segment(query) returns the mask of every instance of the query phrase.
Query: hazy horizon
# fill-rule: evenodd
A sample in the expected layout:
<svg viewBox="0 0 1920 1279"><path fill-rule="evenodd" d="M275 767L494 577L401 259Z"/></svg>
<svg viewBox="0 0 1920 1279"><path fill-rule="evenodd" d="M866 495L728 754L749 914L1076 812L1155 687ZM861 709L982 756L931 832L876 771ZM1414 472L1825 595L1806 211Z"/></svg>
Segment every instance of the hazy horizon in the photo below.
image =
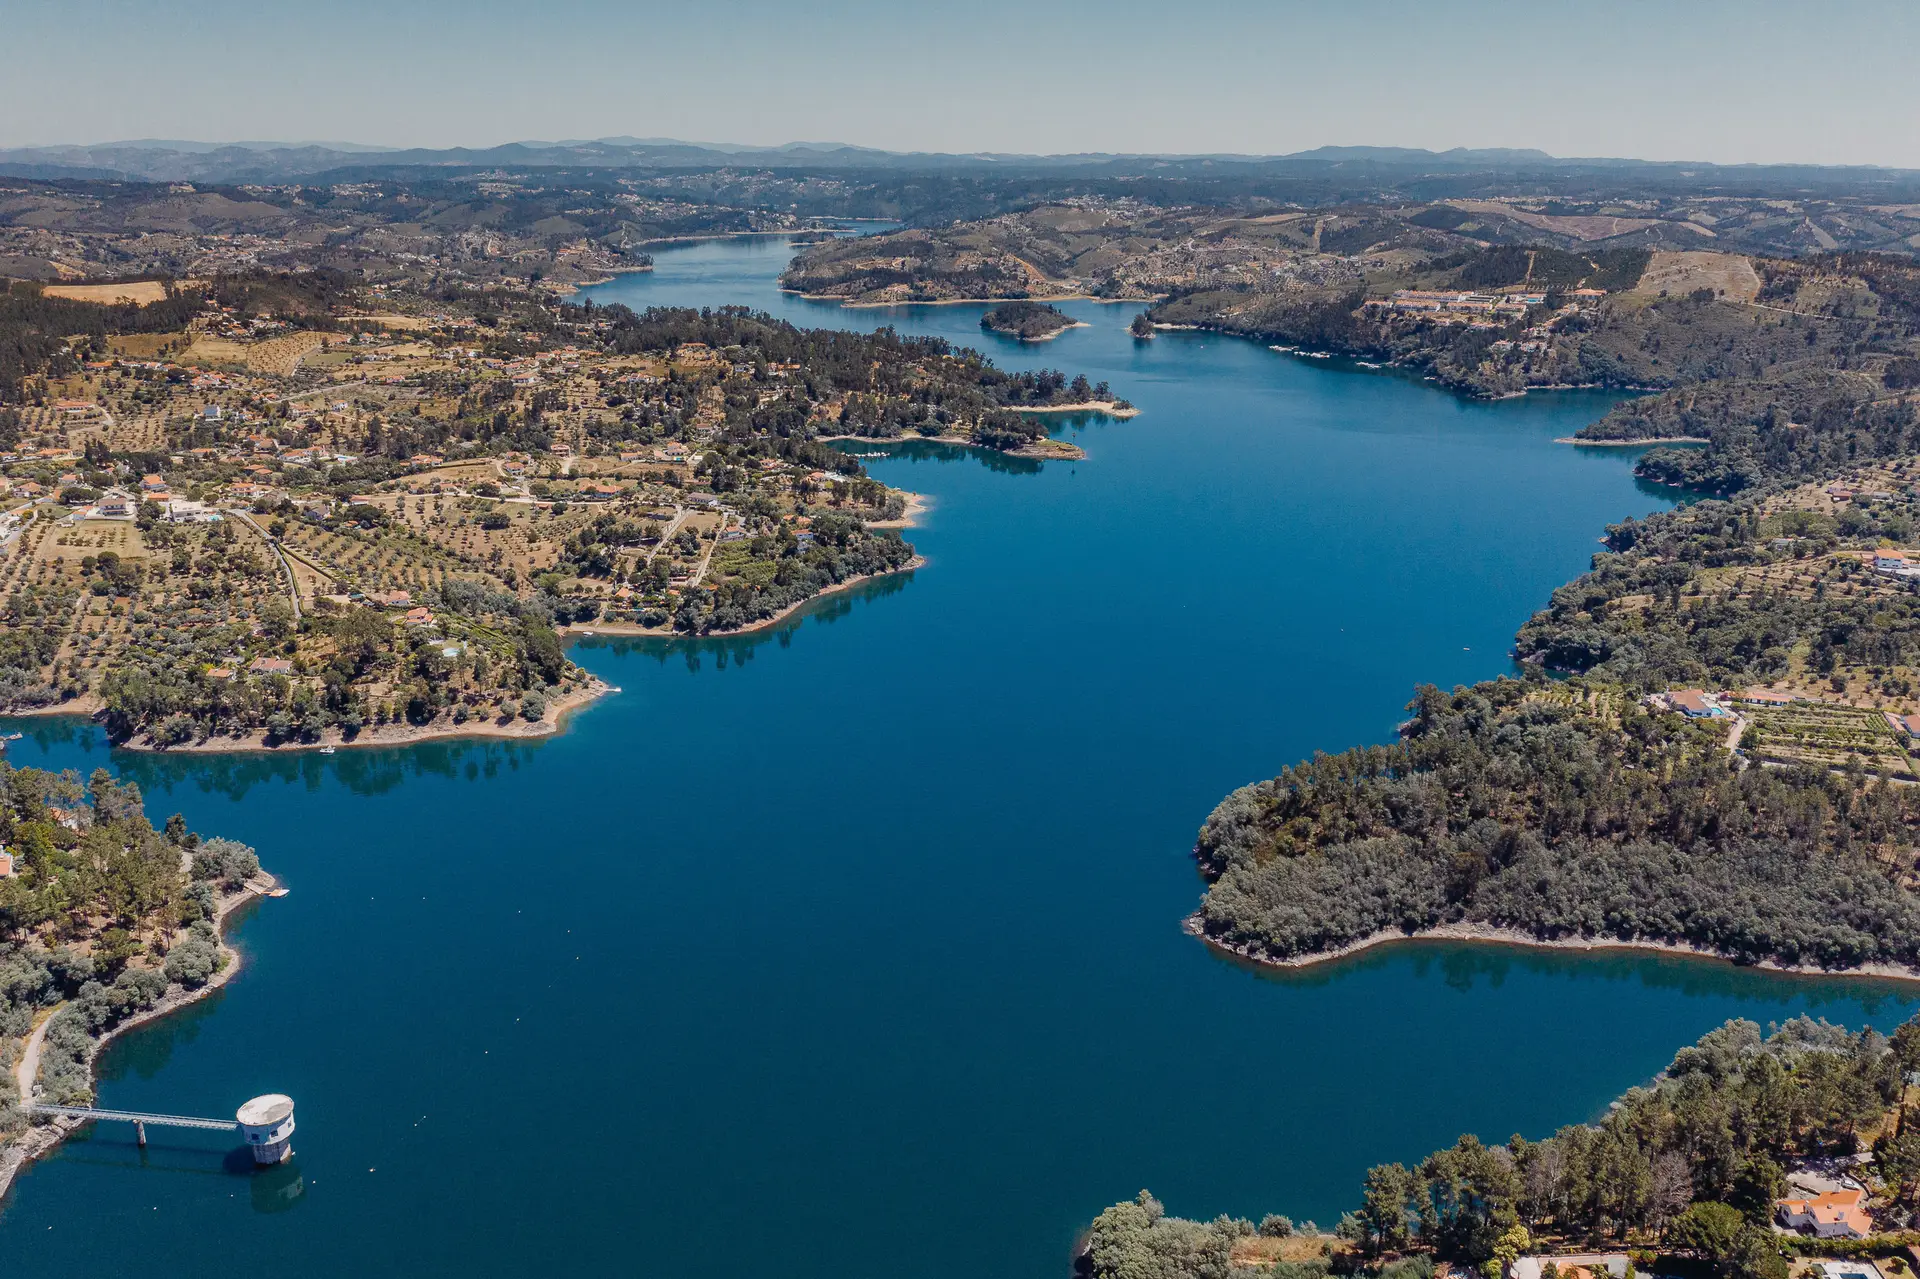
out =
<svg viewBox="0 0 1920 1279"><path fill-rule="evenodd" d="M1771 0L1670 5L1621 0L1602 9L1546 8L1489 0L1418 9L1378 0L1337 7L1221 0L1183 9L1177 22L1139 0L1039 7L984 0L963 17L855 0L807 11L747 0L724 11L600 0L558 0L536 12L497 0L340 0L321 9L274 9L220 0L188 7L159 0L29 0L9 13L10 74L0 85L0 146L103 145L78 139L344 139L385 148L489 146L508 141L621 136L706 139L759 148L812 137L889 151L1030 154L1282 155L1327 145L1538 149L1557 156L1728 164L1920 165L1920 88L1902 51L1920 47L1920 6L1861 0L1811 11Z"/></svg>
<svg viewBox="0 0 1920 1279"><path fill-rule="evenodd" d="M1086 156L1142 156L1169 160L1221 158L1260 161L1339 150L1418 151L1441 157L1454 152L1482 153L1506 151L1541 154L1556 162L1634 162L1725 167L1754 166L1877 168L1899 171L1920 170L1920 164L1910 165L1794 159L1766 161L1724 161L1698 156L1659 158L1629 154L1561 155L1530 148L1460 144L1448 147L1417 147L1391 142L1322 143L1288 152L1104 151L1050 152L994 150L938 151L922 148L898 149L830 139L789 140L777 143L742 143L730 140L605 135L598 137L539 138L527 137L415 147L356 139L172 138L147 137L73 141L33 142L0 145L0 150L35 150L190 147L195 151L230 148L253 149L292 149L313 148L374 155L416 150L479 152L505 146L554 147L583 144L684 146L726 152L758 153L803 148L872 151L897 156L959 157L981 155L1040 160Z"/></svg>

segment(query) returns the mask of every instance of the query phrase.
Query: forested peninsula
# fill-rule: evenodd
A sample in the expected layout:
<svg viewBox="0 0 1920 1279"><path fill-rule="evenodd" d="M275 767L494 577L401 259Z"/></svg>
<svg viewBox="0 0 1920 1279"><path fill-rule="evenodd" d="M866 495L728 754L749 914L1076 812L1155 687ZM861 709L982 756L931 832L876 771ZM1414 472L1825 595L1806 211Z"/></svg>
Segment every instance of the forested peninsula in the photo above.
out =
<svg viewBox="0 0 1920 1279"><path fill-rule="evenodd" d="M220 936L220 923L237 904L276 887L251 848L231 840L196 836L177 814L158 832L149 824L138 787L97 769L84 783L78 775L0 764L0 1195L21 1163L44 1153L75 1125L30 1114L31 1101L84 1105L93 1102L93 1060L101 1044L119 1030L188 1002L225 981L238 958Z"/></svg>
<svg viewBox="0 0 1920 1279"><path fill-rule="evenodd" d="M1833 484L1773 482L1728 501L1705 501L1611 527L1590 572L1564 587L1520 631L1514 648L1525 673L1452 690L1419 689L1397 742L1315 757L1228 796L1203 825L1194 852L1210 885L1192 925L1201 936L1254 958L1283 963L1443 927L1490 929L1544 942L1609 940L1689 946L1745 962L1842 969L1879 965L1920 972L1920 901L1913 878L1920 852L1920 800L1913 740L1920 682L1920 594L1904 558L1920 509L1914 416L1910 405L1878 435L1836 423L1845 440L1826 441L1810 426L1808 450L1890 454L1885 462L1852 466ZM1690 688L1722 696L1684 710L1669 694Z"/></svg>

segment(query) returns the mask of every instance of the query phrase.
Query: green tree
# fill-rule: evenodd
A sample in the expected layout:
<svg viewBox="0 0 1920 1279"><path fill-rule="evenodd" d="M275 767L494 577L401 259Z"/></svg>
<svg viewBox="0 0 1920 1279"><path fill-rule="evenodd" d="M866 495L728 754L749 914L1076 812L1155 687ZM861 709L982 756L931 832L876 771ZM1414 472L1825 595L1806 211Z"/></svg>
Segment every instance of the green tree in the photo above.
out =
<svg viewBox="0 0 1920 1279"><path fill-rule="evenodd" d="M1742 1212L1749 1221L1764 1223L1772 1216L1774 1203L1788 1192L1784 1168L1763 1153L1755 1153L1744 1161L1735 1177L1727 1202Z"/></svg>
<svg viewBox="0 0 1920 1279"><path fill-rule="evenodd" d="M1874 1144L1875 1167L1896 1202L1910 1206L1915 1203L1920 1185L1920 1131L1904 1114L1896 1132L1884 1133Z"/></svg>
<svg viewBox="0 0 1920 1279"><path fill-rule="evenodd" d="M94 945L92 955L96 975L109 979L121 972L132 958L145 948L126 928L114 927L103 931Z"/></svg>
<svg viewBox="0 0 1920 1279"><path fill-rule="evenodd" d="M1667 1246L1718 1264L1730 1261L1738 1254L1749 1228L1746 1219L1737 1208L1725 1203L1706 1201L1692 1204L1669 1227L1665 1240Z"/></svg>
<svg viewBox="0 0 1920 1279"><path fill-rule="evenodd" d="M1892 1051L1901 1071L1906 1074L1920 1073L1920 1016L1915 1016L1898 1027L1891 1038Z"/></svg>
<svg viewBox="0 0 1920 1279"><path fill-rule="evenodd" d="M1358 1213L1363 1245L1374 1253L1405 1248L1409 1242L1416 1217L1414 1207L1417 1181L1412 1171L1397 1162L1370 1168L1365 1176L1362 1206Z"/></svg>
<svg viewBox="0 0 1920 1279"><path fill-rule="evenodd" d="M1463 1136L1453 1147L1428 1156L1419 1169L1422 1233L1443 1257L1453 1257L1477 1264L1491 1258L1500 1236L1518 1221L1517 1205L1519 1186L1507 1150L1491 1151L1476 1136Z"/></svg>

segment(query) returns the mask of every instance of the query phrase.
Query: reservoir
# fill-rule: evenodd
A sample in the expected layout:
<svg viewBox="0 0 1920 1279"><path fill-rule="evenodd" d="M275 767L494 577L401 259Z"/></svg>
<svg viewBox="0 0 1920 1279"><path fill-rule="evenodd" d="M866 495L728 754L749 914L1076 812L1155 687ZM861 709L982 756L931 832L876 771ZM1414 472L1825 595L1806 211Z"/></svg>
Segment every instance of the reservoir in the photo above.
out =
<svg viewBox="0 0 1920 1279"><path fill-rule="evenodd" d="M1087 459L1039 464L920 444L868 461L875 476L931 499L915 540L928 566L824 601L764 633L698 641L581 641L574 657L619 688L550 740L263 757L118 756L87 723L21 720L13 763L121 770L144 788L151 815L252 842L292 893L249 909L234 934L247 966L224 992L113 1044L100 1063L103 1106L220 1115L259 1093L287 1092L301 1108L293 1161L255 1178L217 1136L157 1130L143 1153L122 1126L105 1126L22 1175L0 1213L0 1268L11 1275L198 1274L246 1260L283 1276L611 1274L1061 1279L1078 1229L1104 1206L1149 1187L1176 1213L1338 1219L1371 1163L1416 1159L1470 1129L1494 1141L1586 1120L1723 1019L1812 1016L1891 1027L1913 1010L1914 993L1883 981L1783 977L1677 958L1409 942L1285 976L1218 959L1179 930L1202 890L1187 853L1198 825L1226 791L1313 752L1389 738L1417 681L1453 684L1501 674L1515 627L1588 560L1606 523L1671 500L1632 479L1632 452L1554 445L1611 403L1589 392L1470 404L1413 379L1194 332L1131 339L1132 306L1063 303L1085 326L1033 347L981 333L978 305L851 311L778 293L786 242L764 238L662 250L657 269L591 291L602 303L755 306L803 323L942 334L1012 365L1082 370L1142 407L1139 418L1061 422Z"/></svg>

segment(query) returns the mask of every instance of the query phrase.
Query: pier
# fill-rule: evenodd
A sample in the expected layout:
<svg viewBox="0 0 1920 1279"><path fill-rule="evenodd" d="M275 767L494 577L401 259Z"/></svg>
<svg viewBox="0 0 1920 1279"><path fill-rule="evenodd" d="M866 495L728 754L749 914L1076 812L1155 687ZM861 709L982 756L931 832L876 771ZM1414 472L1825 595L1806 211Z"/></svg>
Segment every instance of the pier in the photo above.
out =
<svg viewBox="0 0 1920 1279"><path fill-rule="evenodd" d="M258 1165L267 1166L282 1162L292 1155L289 1143L294 1128L292 1100L282 1095L272 1094L252 1099L241 1107L235 1119L228 1120L79 1106L31 1103L22 1108L31 1113L89 1121L117 1121L133 1123L138 1146L147 1145L146 1125L214 1131L242 1131Z"/></svg>

